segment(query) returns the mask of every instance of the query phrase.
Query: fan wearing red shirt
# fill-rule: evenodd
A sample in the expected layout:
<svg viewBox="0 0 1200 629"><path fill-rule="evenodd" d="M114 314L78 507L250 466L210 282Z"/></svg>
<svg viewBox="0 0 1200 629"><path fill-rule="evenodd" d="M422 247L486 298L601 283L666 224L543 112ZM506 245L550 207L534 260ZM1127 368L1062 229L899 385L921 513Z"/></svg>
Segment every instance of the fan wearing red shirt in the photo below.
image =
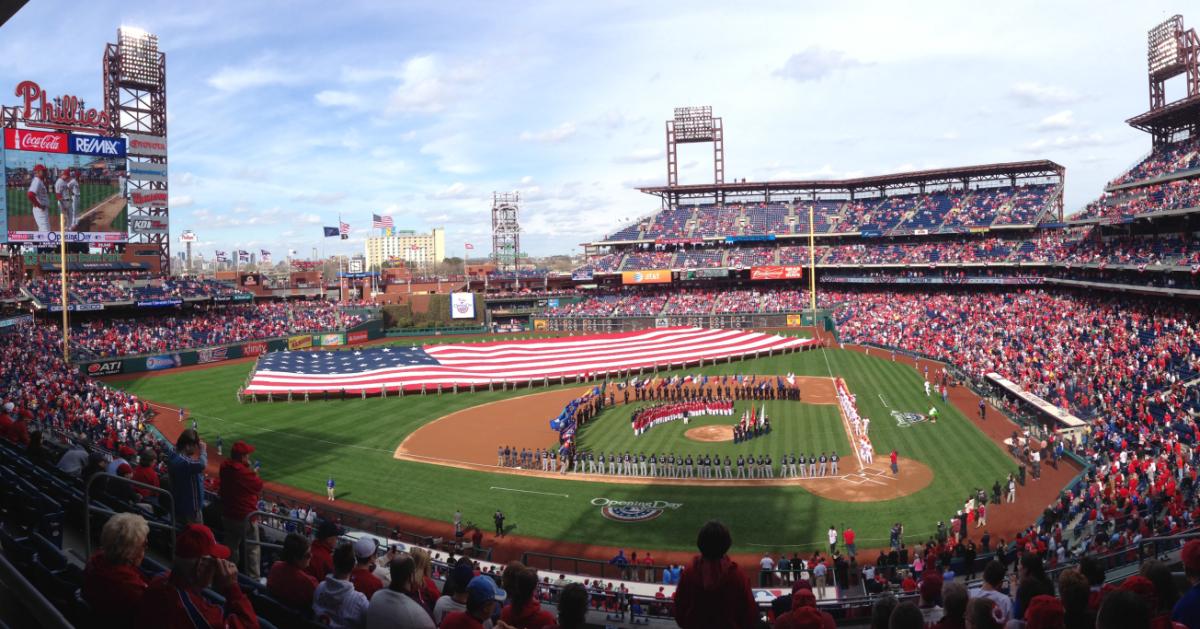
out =
<svg viewBox="0 0 1200 629"><path fill-rule="evenodd" d="M317 580L305 570L308 566L311 555L309 540L304 536L296 533L288 533L284 541L279 560L272 565L268 573L267 582L267 590L274 598L287 605L298 610L309 610L312 606L314 593L317 586Z"/></svg>
<svg viewBox="0 0 1200 629"><path fill-rule="evenodd" d="M258 629L259 622L249 600L237 585L237 567L227 560L231 552L228 547L217 543L210 529L202 524L191 524L177 536L173 567L170 573L155 578L148 588L137 611L134 626L139 629L189 629L200 626ZM202 594L203 590L211 586L225 597L224 608L206 600Z"/></svg>
<svg viewBox="0 0 1200 629"><path fill-rule="evenodd" d="M439 629L484 629L483 621L492 617L496 605L507 598L507 592L495 586L495 582L490 576L476 576L467 584L467 595L466 610L452 612L444 617ZM514 629L502 619L494 625L495 629Z"/></svg>
<svg viewBox="0 0 1200 629"><path fill-rule="evenodd" d="M142 453L139 458L138 465L133 471L132 480L156 487L161 487L159 476L153 467L154 459L154 455L148 451ZM150 489L134 486L134 490L144 499L148 499L153 501L157 501L157 493Z"/></svg>
<svg viewBox="0 0 1200 629"><path fill-rule="evenodd" d="M718 626L734 629L746 629L757 626L758 611L746 573L726 555L733 542L727 527L714 520L705 524L698 533L697 544L700 553L682 573L677 588L674 614L678 625L683 629L688 629Z"/></svg>
<svg viewBox="0 0 1200 629"><path fill-rule="evenodd" d="M357 563L348 578L356 590L364 595L369 601L375 592L383 588L382 580L374 574L374 568L376 556L378 549L378 542L372 537L363 536L354 542L354 551Z"/></svg>
<svg viewBox="0 0 1200 629"><path fill-rule="evenodd" d="M255 448L243 441L237 441L232 448L232 457L224 461L220 468L220 492L225 539L232 551L231 561L240 564L244 573L256 580L260 576L260 548L257 543L247 543L242 553L242 541L257 542L259 538L257 522L247 520L247 516L256 511L263 485L257 471L248 464L248 456Z"/></svg>
<svg viewBox="0 0 1200 629"><path fill-rule="evenodd" d="M324 580L325 576L333 571L332 553L336 547L338 539L343 532L334 522L324 519L317 528L314 541L311 547L311 559L307 569L308 573L319 581Z"/></svg>
<svg viewBox="0 0 1200 629"><path fill-rule="evenodd" d="M136 610L147 588L147 584L138 568L144 558L149 527L142 516L130 513L122 513L113 516L104 525L101 536L102 548L90 558L85 569L81 595L90 607L90 619L98 626L128 626L132 624Z"/></svg>

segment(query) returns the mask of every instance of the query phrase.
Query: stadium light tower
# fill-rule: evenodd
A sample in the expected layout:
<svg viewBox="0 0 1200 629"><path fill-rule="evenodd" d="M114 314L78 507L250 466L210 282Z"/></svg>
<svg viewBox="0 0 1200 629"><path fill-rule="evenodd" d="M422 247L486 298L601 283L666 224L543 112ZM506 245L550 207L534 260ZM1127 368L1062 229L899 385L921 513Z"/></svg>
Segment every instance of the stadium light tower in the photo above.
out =
<svg viewBox="0 0 1200 629"><path fill-rule="evenodd" d="M673 120L666 121L667 164L667 183L670 188L678 185L678 168L677 145L693 143L713 143L714 184L724 184L724 155L722 118L713 116L711 106L675 107ZM723 203L723 192L718 191L716 202Z"/></svg>
<svg viewBox="0 0 1200 629"><path fill-rule="evenodd" d="M106 45L103 61L105 108L113 125L109 134L119 137L131 134L155 137L154 148L138 150L131 141L128 151L130 166L157 164L164 172L167 163L166 148L167 127L165 54L159 51L157 36L135 27L122 26L118 29L117 42ZM161 272L168 273L171 266L166 175L148 180L131 177L127 186L132 202L128 215L130 224L129 243L155 250L159 257Z"/></svg>
<svg viewBox="0 0 1200 629"><path fill-rule="evenodd" d="M1155 147L1170 142L1177 132L1187 129L1194 138L1200 130L1193 117L1169 110L1183 108L1174 103L1167 105L1165 85L1168 80L1182 74L1186 76L1186 97L1182 99L1190 102L1200 97L1200 42L1194 29L1185 29L1182 16L1177 14L1148 31L1148 50L1147 54L1150 103L1150 111L1137 118L1161 118L1160 123L1144 129L1152 133Z"/></svg>
<svg viewBox="0 0 1200 629"><path fill-rule="evenodd" d="M492 219L492 258L499 270L509 270L516 271L520 256L520 229L518 219L520 200L520 192L504 193L493 192Z"/></svg>

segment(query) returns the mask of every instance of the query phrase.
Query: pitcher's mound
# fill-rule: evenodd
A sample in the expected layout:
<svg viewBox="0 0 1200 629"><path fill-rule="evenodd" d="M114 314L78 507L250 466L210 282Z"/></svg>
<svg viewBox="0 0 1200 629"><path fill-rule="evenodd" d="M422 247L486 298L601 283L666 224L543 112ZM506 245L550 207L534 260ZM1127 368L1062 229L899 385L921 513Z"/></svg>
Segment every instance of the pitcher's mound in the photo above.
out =
<svg viewBox="0 0 1200 629"><path fill-rule="evenodd" d="M728 425L717 425L692 428L685 432L685 437L694 441L701 442L717 442L732 441L734 434L733 427Z"/></svg>

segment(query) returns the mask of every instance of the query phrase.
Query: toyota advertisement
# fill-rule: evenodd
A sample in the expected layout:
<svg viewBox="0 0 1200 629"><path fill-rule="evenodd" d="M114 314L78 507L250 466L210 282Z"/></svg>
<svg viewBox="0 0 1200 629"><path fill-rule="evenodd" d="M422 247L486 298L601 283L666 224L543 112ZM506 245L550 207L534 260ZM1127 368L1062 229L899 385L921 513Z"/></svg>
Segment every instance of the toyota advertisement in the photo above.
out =
<svg viewBox="0 0 1200 629"><path fill-rule="evenodd" d="M71 242L102 243L119 243L127 241L126 162L126 145L123 139L12 128L5 128L4 132L5 234L11 243L56 244L60 237L60 218L65 221L66 237Z"/></svg>

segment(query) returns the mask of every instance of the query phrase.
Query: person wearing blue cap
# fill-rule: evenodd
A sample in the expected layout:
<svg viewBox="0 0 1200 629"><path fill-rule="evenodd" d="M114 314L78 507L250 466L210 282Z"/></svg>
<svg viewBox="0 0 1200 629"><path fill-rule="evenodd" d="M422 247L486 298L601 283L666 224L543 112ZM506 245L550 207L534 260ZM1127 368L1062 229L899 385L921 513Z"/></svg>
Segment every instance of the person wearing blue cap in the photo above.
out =
<svg viewBox="0 0 1200 629"><path fill-rule="evenodd" d="M467 609L463 611L452 612L446 616L440 625L441 629L484 629L485 621L492 618L497 604L502 603L507 597L507 592L497 587L493 578L486 576L476 576L467 584ZM512 626L502 620L497 620L494 625L495 629L512 629Z"/></svg>

